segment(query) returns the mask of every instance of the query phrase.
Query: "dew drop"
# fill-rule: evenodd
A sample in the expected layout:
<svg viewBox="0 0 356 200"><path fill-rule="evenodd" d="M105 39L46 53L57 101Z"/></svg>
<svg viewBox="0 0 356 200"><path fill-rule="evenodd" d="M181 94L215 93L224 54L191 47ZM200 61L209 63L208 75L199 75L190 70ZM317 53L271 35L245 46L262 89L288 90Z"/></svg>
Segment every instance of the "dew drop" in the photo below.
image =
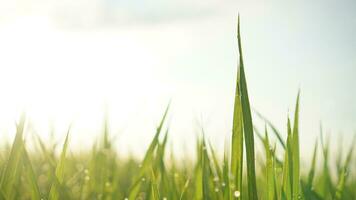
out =
<svg viewBox="0 0 356 200"><path fill-rule="evenodd" d="M241 197L240 196L240 191L234 191L234 196L237 198Z"/></svg>

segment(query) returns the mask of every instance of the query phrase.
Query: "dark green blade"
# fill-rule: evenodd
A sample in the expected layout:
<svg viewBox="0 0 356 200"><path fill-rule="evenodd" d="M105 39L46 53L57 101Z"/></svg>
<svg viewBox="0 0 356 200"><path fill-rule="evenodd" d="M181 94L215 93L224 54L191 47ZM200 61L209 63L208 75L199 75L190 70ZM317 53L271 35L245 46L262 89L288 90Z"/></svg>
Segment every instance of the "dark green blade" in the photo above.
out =
<svg viewBox="0 0 356 200"><path fill-rule="evenodd" d="M253 126L250 106L247 88L246 78L245 76L243 59L241 39L240 28L240 17L238 20L238 39L239 57L240 65L239 70L240 78L239 76L240 81L241 101L242 108L243 124L246 150L247 168L248 197L248 199L253 200L258 200L256 184L255 161L254 138Z"/></svg>

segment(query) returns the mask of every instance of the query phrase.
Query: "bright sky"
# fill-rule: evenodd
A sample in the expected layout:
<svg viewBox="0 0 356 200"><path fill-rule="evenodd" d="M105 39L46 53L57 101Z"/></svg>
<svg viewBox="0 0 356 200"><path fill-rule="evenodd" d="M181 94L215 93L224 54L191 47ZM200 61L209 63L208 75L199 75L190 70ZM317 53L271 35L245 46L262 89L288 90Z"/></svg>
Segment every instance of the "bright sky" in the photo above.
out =
<svg viewBox="0 0 356 200"><path fill-rule="evenodd" d="M137 0L125 1L113 0L65 1L25 0L0 0L0 132L11 139L15 121L22 110L26 111L35 128L44 138L48 138L49 127L53 125L56 129L56 138L63 139L66 127L73 121L72 145L79 148L88 147L101 129L104 110L108 110L113 134L119 133L117 145L121 151L143 152L153 135L166 104L172 100L169 122L171 140L176 144L174 148L191 148L200 126L204 127L206 134L217 146L222 147L226 136L231 132L232 111L237 61L236 25L237 11L241 16L243 45L250 100L254 107L265 115L281 129L285 130L287 113L292 116L297 92L301 88L301 131L302 151L308 151L317 135L320 121L335 139L341 134L346 141L354 133L356 114L356 55L356 3L352 0L287 1L277 0L266 2L256 0L245 1L219 0L197 1L181 0L171 1L157 0L146 2Z"/></svg>

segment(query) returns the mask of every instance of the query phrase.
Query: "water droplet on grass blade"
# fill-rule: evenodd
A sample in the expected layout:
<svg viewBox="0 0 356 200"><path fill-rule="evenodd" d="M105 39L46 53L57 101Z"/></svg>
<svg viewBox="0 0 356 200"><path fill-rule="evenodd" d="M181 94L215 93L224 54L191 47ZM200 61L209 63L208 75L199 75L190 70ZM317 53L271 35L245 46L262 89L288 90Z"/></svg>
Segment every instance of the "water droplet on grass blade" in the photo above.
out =
<svg viewBox="0 0 356 200"><path fill-rule="evenodd" d="M234 191L234 197L239 198L240 196L240 191Z"/></svg>

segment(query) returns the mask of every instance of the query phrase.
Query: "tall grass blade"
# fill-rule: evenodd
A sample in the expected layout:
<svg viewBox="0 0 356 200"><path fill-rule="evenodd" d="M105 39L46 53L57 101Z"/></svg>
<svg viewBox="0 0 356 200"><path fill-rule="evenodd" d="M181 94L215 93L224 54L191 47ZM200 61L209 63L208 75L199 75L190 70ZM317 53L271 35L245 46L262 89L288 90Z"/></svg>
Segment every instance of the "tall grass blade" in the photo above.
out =
<svg viewBox="0 0 356 200"><path fill-rule="evenodd" d="M237 76L235 94L234 104L233 123L232 134L231 157L231 173L235 181L234 182L237 191L242 191L242 183L243 161L243 133L242 110L241 100L240 87L240 73L239 75L240 70L236 70L238 71Z"/></svg>
<svg viewBox="0 0 356 200"><path fill-rule="evenodd" d="M298 200L300 197L299 189L300 183L300 161L299 142L299 103L300 93L298 93L295 110L294 121L292 137L293 137L292 146L292 150L293 170L293 176L292 185L293 197L292 195L293 200Z"/></svg>
<svg viewBox="0 0 356 200"><path fill-rule="evenodd" d="M267 123L268 126L270 127L277 138L282 147L285 149L286 147L284 140L282 138L280 131L278 131L278 130L274 124L259 112L255 110L256 115Z"/></svg>
<svg viewBox="0 0 356 200"><path fill-rule="evenodd" d="M25 114L23 113L20 118L19 124L16 127L16 134L10 153L9 158L7 162L1 178L1 189L6 199L14 199L17 193L15 191L16 183L17 185L20 180L22 163L22 160L24 149L23 135L25 126Z"/></svg>
<svg viewBox="0 0 356 200"><path fill-rule="evenodd" d="M246 78L245 76L243 59L241 39L240 26L240 17L238 20L238 38L239 60L240 65L239 70L240 78L239 76L240 81L241 101L242 108L243 124L245 140L246 152L247 166L248 170L247 171L248 199L253 200L258 200L256 184L255 161L254 138L253 125L252 121L250 105L249 100L247 88Z"/></svg>
<svg viewBox="0 0 356 200"><path fill-rule="evenodd" d="M334 199L339 200L343 199L343 195L345 188L345 184L347 176L347 172L349 168L349 164L350 165L353 152L356 141L356 137L353 138L352 144L346 158L345 163L340 172L339 177L338 183L336 187L335 195Z"/></svg>
<svg viewBox="0 0 356 200"><path fill-rule="evenodd" d="M154 157L155 150L159 142L159 136L161 132L162 128L167 116L170 104L168 104L158 127L156 131L156 133L152 141L149 146L148 150L146 152L145 156L138 172L138 173L134 179L134 183L132 185L130 189L129 196L129 200L135 200L139 192L141 184L141 178L147 173L150 168L152 161Z"/></svg>
<svg viewBox="0 0 356 200"><path fill-rule="evenodd" d="M309 189L312 189L313 182L315 174L316 166L317 152L318 144L316 140L314 147L313 155L312 159L311 166L308 177L308 182L307 184Z"/></svg>
<svg viewBox="0 0 356 200"><path fill-rule="evenodd" d="M326 199L331 198L334 193L334 189L333 184L331 179L331 175L329 167L329 158L330 140L329 136L325 139L328 141L324 141L324 139L322 125L320 125L320 139L322 147L323 155L324 159L322 173L320 181L320 192L319 192L322 196L322 198Z"/></svg>
<svg viewBox="0 0 356 200"><path fill-rule="evenodd" d="M266 175L267 189L266 187L267 195L267 200L274 200L275 198L275 193L276 189L275 188L275 184L274 179L275 181L274 166L273 151L270 146L267 130L265 127L265 143L266 161Z"/></svg>
<svg viewBox="0 0 356 200"><path fill-rule="evenodd" d="M230 172L229 165L229 154L230 154L229 150L228 145L225 145L224 153L223 166L223 178L221 179L221 183L219 182L221 185L221 189L223 192L223 194L224 200L228 200L233 198L232 194L232 190L230 188L230 180L229 176L231 171Z"/></svg>
<svg viewBox="0 0 356 200"><path fill-rule="evenodd" d="M25 148L24 150L23 157L24 170L24 174L29 185L31 189L30 188L31 198L32 200L36 200L41 199L41 197L39 187L37 183L36 176L27 152Z"/></svg>
<svg viewBox="0 0 356 200"><path fill-rule="evenodd" d="M158 187L158 183L153 169L151 169L151 199L155 200L156 199L161 199L160 196Z"/></svg>
<svg viewBox="0 0 356 200"><path fill-rule="evenodd" d="M55 172L55 176L54 181L51 187L50 192L49 199L52 200L56 200L61 199L61 195L64 193L60 191L64 190L63 189L62 186L64 179L64 168L66 161L66 154L68 146L69 137L70 127L69 128L63 145L62 150L59 161L56 168Z"/></svg>
<svg viewBox="0 0 356 200"><path fill-rule="evenodd" d="M293 180L292 173L292 151L291 153L292 145L292 137L290 121L289 117L288 116L287 129L287 134L288 132L287 141L287 145L286 145L284 161L283 168L283 191L281 195L282 200L283 199L290 200L292 199L292 178Z"/></svg>

